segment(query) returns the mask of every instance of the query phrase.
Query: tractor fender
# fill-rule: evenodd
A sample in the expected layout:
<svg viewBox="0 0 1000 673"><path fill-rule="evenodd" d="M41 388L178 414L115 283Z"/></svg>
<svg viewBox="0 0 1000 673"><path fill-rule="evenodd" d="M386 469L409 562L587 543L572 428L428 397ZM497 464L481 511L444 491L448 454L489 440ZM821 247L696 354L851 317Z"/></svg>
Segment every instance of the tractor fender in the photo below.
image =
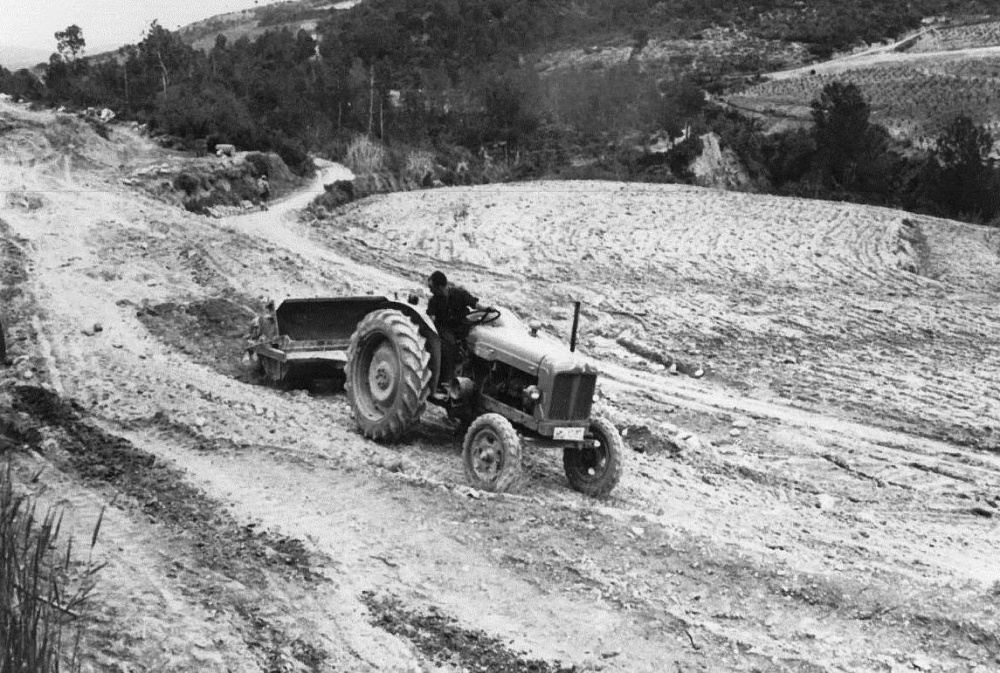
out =
<svg viewBox="0 0 1000 673"><path fill-rule="evenodd" d="M414 305L398 301L388 300L379 308L389 308L398 310L411 319L418 327L418 332L426 339L426 347L431 357L432 385L431 390L435 390L439 383L441 359L441 339L430 317L421 311Z"/></svg>

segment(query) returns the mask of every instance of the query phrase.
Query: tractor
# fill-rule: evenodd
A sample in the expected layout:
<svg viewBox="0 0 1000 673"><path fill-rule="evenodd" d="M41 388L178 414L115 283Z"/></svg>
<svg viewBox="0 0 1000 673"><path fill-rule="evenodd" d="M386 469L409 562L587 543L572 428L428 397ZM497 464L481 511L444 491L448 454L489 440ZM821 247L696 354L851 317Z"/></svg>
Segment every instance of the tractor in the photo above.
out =
<svg viewBox="0 0 1000 673"><path fill-rule="evenodd" d="M253 323L247 355L271 382L284 382L312 377L341 377L357 426L364 436L383 443L398 442L418 422L428 403L441 407L463 432L463 468L470 483L478 489L500 492L516 488L522 475L522 446L562 448L564 470L573 489L598 498L611 492L619 480L622 467L623 440L612 423L591 413L599 371L575 350L580 304L576 303L569 346L542 332L538 323L525 324L511 310L495 307L476 309L467 316L467 333L461 345L454 378L440 383L441 341L432 322L419 306L420 299L413 293L405 302L383 296L295 299L286 300Z"/></svg>

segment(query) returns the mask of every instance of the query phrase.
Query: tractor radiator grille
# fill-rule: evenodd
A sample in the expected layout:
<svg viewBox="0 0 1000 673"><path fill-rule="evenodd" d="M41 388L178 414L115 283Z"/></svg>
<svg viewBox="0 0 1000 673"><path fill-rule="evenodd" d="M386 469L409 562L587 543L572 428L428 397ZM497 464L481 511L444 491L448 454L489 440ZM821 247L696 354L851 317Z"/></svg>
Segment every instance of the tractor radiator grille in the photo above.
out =
<svg viewBox="0 0 1000 673"><path fill-rule="evenodd" d="M596 375L590 374L559 374L555 378L549 406L549 418L555 420L584 420L589 418L596 385Z"/></svg>

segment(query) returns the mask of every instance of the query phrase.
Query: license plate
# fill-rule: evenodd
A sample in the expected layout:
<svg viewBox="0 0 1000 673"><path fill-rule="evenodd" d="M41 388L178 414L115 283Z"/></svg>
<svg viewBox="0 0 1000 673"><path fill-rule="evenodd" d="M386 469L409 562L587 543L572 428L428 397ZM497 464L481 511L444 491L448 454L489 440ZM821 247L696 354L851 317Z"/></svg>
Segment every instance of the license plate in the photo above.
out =
<svg viewBox="0 0 1000 673"><path fill-rule="evenodd" d="M585 427L555 427L553 438L556 440L583 441L584 437Z"/></svg>

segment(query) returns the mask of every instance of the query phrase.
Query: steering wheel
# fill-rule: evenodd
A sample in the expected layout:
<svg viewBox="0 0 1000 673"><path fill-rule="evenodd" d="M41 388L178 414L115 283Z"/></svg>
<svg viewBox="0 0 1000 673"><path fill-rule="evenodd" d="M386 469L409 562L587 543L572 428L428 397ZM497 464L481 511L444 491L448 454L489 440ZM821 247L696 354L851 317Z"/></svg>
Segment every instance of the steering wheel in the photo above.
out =
<svg viewBox="0 0 1000 673"><path fill-rule="evenodd" d="M497 320L501 315L499 309L488 306L474 309L465 316L464 321L466 326L471 327L489 324Z"/></svg>

